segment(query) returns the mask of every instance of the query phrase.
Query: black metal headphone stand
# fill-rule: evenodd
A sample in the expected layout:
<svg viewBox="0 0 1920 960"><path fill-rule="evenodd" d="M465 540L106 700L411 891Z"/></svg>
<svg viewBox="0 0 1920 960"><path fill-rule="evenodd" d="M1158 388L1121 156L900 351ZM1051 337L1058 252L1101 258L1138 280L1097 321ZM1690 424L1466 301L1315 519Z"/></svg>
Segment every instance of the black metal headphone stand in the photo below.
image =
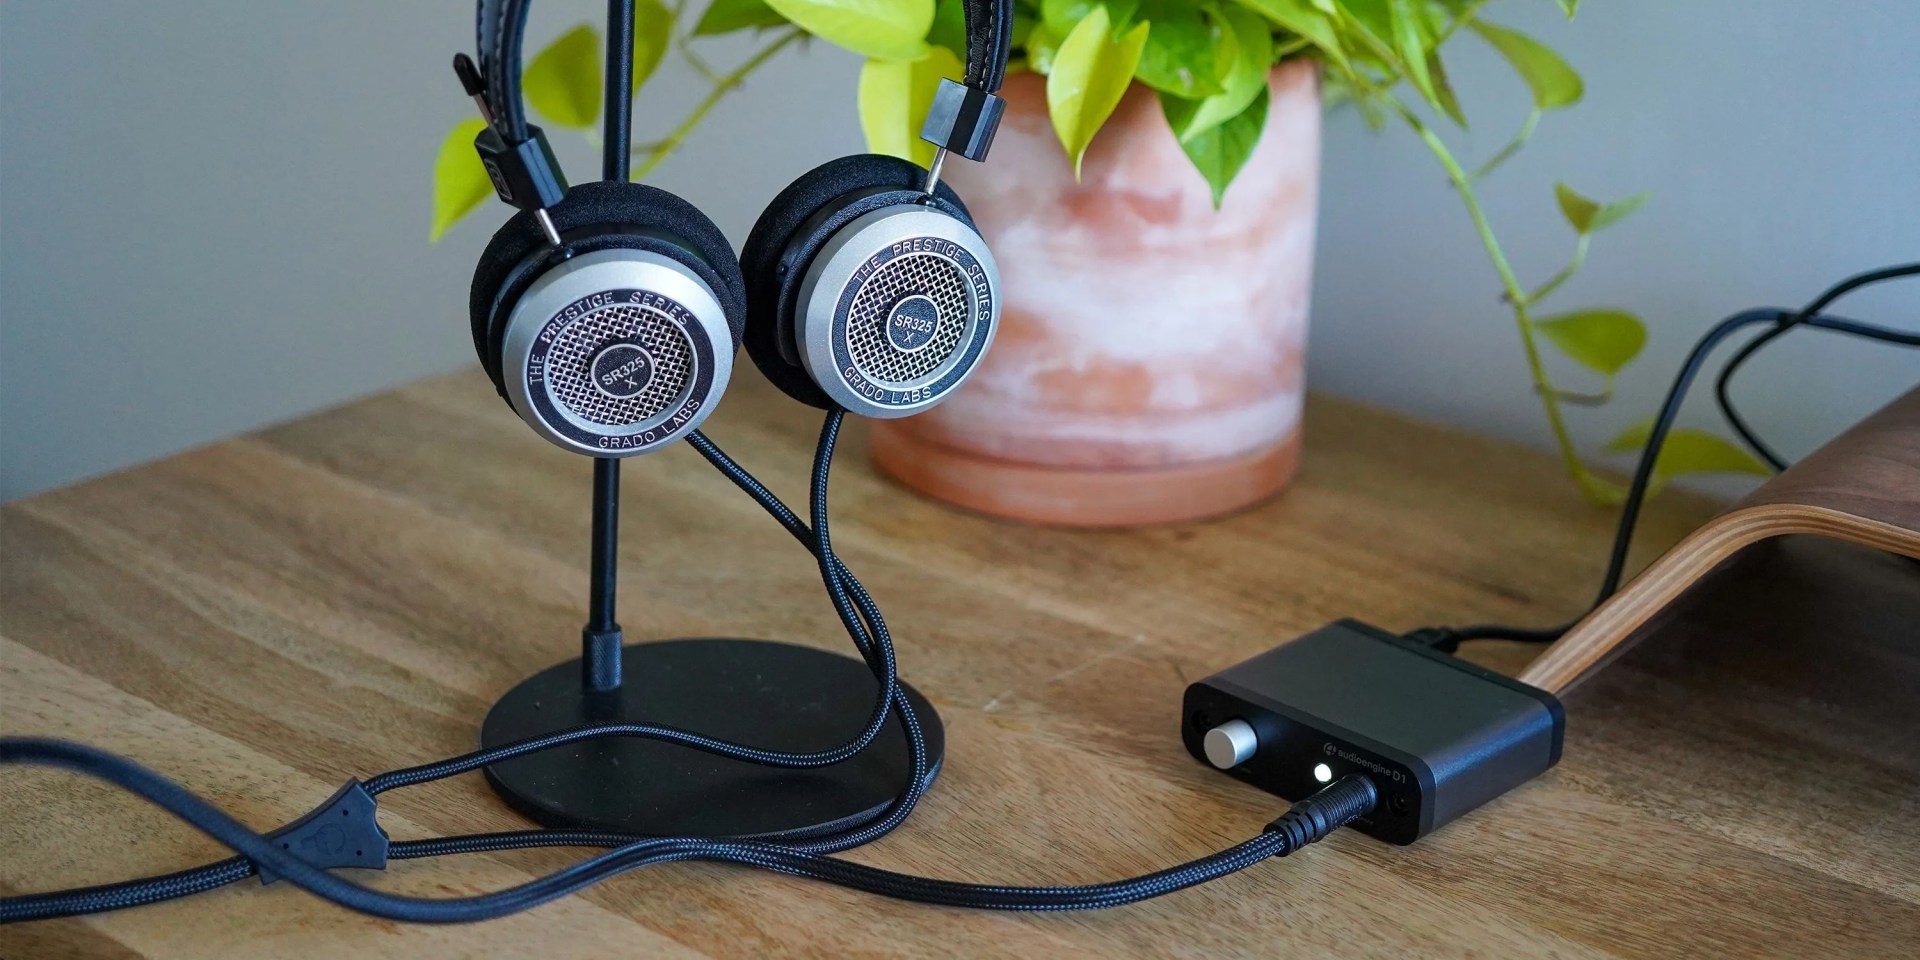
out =
<svg viewBox="0 0 1920 960"><path fill-rule="evenodd" d="M534 675L507 692L486 715L479 740L484 749L587 724L627 722L660 724L769 750L798 753L829 750L858 736L871 715L879 684L863 660L791 643L733 638L672 639L625 646L613 617L620 461L595 460L591 614L582 634L582 655ZM715 756L687 747L634 738L599 739L530 754L486 768L487 780L508 804L545 827L673 836L772 838L817 833L870 818L903 791L911 768L905 735L895 715L867 749L841 764L813 769L781 769ZM944 749L943 727L934 709L918 692L902 684L924 729L930 760L929 782L938 772Z"/></svg>
<svg viewBox="0 0 1920 960"><path fill-rule="evenodd" d="M782 642L729 638L675 639L625 646L615 616L620 460L595 459L590 614L582 635L582 656L535 674L506 693L489 712L481 728L480 745L485 748L598 722L647 722L782 753L829 750L856 737L871 715L879 684L861 659ZM509 805L546 827L672 836L773 838L823 832L869 818L904 790L911 766L905 736L896 714L865 751L838 765L802 770L767 767L639 738L599 739L531 754L486 768L487 780ZM627 180L630 157L633 0L608 0L603 180ZM943 726L929 701L902 683L924 730L932 781L944 757Z"/></svg>

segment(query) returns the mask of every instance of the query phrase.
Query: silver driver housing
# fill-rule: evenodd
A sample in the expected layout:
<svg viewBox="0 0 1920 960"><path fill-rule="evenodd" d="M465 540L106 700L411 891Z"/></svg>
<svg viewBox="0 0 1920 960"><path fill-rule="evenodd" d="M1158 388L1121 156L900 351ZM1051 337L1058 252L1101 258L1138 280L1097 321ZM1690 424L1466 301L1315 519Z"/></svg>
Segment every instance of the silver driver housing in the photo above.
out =
<svg viewBox="0 0 1920 960"><path fill-rule="evenodd" d="M904 203L868 212L842 227L815 255L798 292L795 343L803 365L828 398L852 413L873 418L898 418L920 412L944 400L976 371L996 331L1000 276L984 238L954 216L916 203ZM940 306L935 349L886 339L885 325L904 301L930 299Z"/></svg>
<svg viewBox="0 0 1920 960"><path fill-rule="evenodd" d="M502 344L502 379L515 412L538 434L563 449L595 457L628 457L656 451L688 435L710 415L730 380L734 347L723 309L711 288L686 266L650 250L607 249L576 256L548 270L529 287L512 309ZM628 322L636 343L647 337L676 339L671 374L677 382L661 384L645 415L598 416L582 406L578 388L570 405L561 389L575 384L582 371L558 363L581 355L590 359L621 336L606 336L601 343L581 342L582 332L568 329L607 309L645 316Z"/></svg>

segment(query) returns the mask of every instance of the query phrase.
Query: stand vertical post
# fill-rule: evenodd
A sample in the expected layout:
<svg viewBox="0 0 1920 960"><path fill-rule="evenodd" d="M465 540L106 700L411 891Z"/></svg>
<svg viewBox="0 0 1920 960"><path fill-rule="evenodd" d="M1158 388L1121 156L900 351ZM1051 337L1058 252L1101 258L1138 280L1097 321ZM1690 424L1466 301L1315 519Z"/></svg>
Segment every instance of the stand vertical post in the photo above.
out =
<svg viewBox="0 0 1920 960"><path fill-rule="evenodd" d="M603 124L603 180L621 182L629 180L632 95L633 41L635 0L608 0L605 93L606 103Z"/></svg>
<svg viewBox="0 0 1920 960"><path fill-rule="evenodd" d="M620 460L598 457L594 462L589 617L582 633L582 683L589 692L604 693L618 689L622 683L622 631L615 618L618 544L618 521Z"/></svg>
<svg viewBox="0 0 1920 960"><path fill-rule="evenodd" d="M608 693L622 686L622 634L615 617L617 576L620 460L599 457L594 462L589 617L582 634L582 683L589 692ZM626 182L630 160L634 0L608 0L602 178L609 181Z"/></svg>

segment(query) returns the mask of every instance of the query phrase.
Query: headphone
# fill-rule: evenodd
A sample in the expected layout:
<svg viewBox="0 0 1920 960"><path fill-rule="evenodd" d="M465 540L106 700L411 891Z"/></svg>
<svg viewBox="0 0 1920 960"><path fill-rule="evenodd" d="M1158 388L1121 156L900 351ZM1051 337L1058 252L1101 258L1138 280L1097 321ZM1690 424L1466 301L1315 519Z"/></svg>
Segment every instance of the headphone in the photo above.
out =
<svg viewBox="0 0 1920 960"><path fill-rule="evenodd" d="M938 148L930 170L896 157L867 154L842 157L817 167L780 192L757 220L738 259L719 228L693 205L661 188L607 180L568 187L540 128L527 122L521 90L521 50L529 0L480 0L477 21L478 61L458 55L454 67L487 123L474 142L500 199L520 209L484 248L468 297L473 339L481 364L503 398L536 433L564 449L597 457L627 457L662 449L695 430L713 410L731 378L734 353L742 344L765 377L798 402L879 418L907 417L943 401L976 370L995 333L999 279L995 260L960 199L938 177L948 152L983 161L1005 105L996 94L1005 76L1012 26L1011 0L964 0L967 46L965 83L941 80L921 135Z"/></svg>

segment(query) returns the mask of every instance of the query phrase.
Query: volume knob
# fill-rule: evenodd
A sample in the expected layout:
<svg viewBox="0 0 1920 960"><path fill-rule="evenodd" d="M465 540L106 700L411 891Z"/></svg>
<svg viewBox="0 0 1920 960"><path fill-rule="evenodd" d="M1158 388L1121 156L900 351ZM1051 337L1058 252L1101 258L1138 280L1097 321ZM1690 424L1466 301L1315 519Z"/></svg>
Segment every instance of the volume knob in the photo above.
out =
<svg viewBox="0 0 1920 960"><path fill-rule="evenodd" d="M1255 732L1249 724L1239 719L1233 719L1214 727L1206 732L1203 739L1204 752L1208 761L1218 769L1227 770L1239 765L1251 757L1257 748L1258 742Z"/></svg>

